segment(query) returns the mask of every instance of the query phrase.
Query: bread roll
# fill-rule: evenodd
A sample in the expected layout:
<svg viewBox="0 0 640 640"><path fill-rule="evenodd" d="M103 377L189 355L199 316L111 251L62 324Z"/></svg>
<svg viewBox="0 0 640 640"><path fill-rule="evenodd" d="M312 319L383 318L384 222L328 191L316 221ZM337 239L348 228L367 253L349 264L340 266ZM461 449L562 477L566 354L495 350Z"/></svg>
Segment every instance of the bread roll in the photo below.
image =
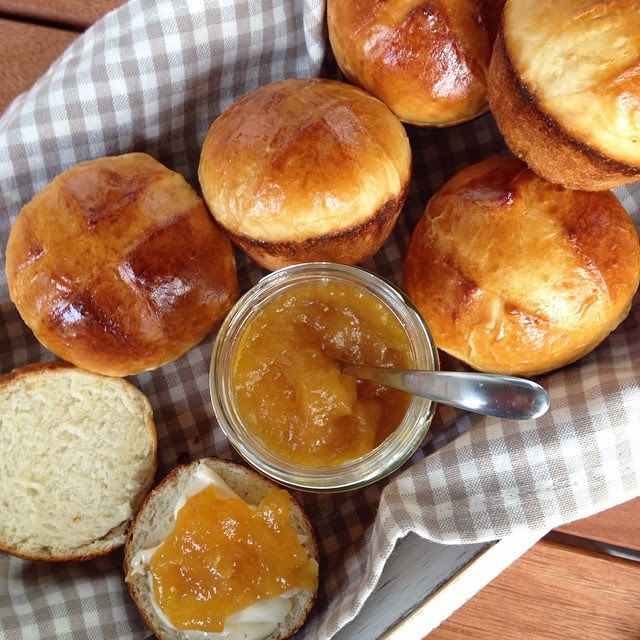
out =
<svg viewBox="0 0 640 640"><path fill-rule="evenodd" d="M374 254L388 238L405 201L411 173L411 152L407 136L401 123L380 101L345 83L321 79L295 79L265 85L243 97L222 113L211 126L203 145L199 168L199 178L203 194L212 215L233 241L260 266L270 270L299 262L326 261L355 264Z"/></svg>
<svg viewBox="0 0 640 640"><path fill-rule="evenodd" d="M596 192L572 191L541 179L515 157L495 157L467 167L454 176L431 198L412 236L404 265L404 289L425 317L439 348L480 371L515 375L532 376L556 369L587 355L627 316L640 278L640 248L637 231L623 207L610 191Z"/></svg>
<svg viewBox="0 0 640 640"><path fill-rule="evenodd" d="M6 272L10 295L25 323L31 328L37 339L57 356L88 370L113 376L125 376L156 368L179 357L204 338L237 299L239 290L233 251L228 239L214 225L202 200L182 177L144 153L133 153L83 162L62 173L24 206L11 229L6 252Z"/></svg>
<svg viewBox="0 0 640 640"><path fill-rule="evenodd" d="M504 0L490 0L481 3L474 0L434 1L415 0L408 2L401 0L327 0L327 19L329 39L338 66L347 79L378 97L404 122L420 126L439 127L454 125L474 118L487 111L486 77L499 16Z"/></svg>
<svg viewBox="0 0 640 640"><path fill-rule="evenodd" d="M174 468L148 496L131 526L125 548L124 568L127 584L131 595L146 623L159 640L182 640L192 636L172 626L158 609L148 575L138 569L138 559L145 550L153 550L164 541L174 528L176 505L187 497L185 491L190 481L201 472L200 467L213 471L240 498L250 505L257 506L265 495L279 487L253 470L234 463L214 458L205 458ZM316 591L301 590L291 599L292 606L284 621L263 640L281 640L293 636L304 623L315 601ZM291 498L289 505L290 522L308 553L308 557L317 563L319 558L316 538L311 524L300 505Z"/></svg>
<svg viewBox="0 0 640 640"><path fill-rule="evenodd" d="M55 561L86 560L104 554L123 545L129 523L152 484L156 468L156 433L151 406L144 394L125 380L91 373L66 363L42 363L18 369L0 379L0 550L26 559Z"/></svg>
<svg viewBox="0 0 640 640"><path fill-rule="evenodd" d="M508 146L540 176L569 188L584 190L603 190L640 180L640 11L637 0L615 0L601 1L509 0L506 4L489 71L488 92L491 110Z"/></svg>

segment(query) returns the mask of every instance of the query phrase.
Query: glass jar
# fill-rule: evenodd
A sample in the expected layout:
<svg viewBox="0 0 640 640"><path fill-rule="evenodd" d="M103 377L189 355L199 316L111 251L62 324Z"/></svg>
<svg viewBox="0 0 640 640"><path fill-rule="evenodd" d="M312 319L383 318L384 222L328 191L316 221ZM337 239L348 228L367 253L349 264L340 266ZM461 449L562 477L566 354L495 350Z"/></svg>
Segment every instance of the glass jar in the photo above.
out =
<svg viewBox="0 0 640 640"><path fill-rule="evenodd" d="M411 396L406 412L398 427L381 443L368 453L357 458L333 465L311 466L292 462L276 454L244 424L238 410L233 383L233 368L240 340L250 321L256 318L273 299L310 283L333 283L354 288L357 293L369 294L393 314L406 334L413 368L431 370L439 369L438 353L428 327L420 314L400 289L372 272L359 267L320 262L299 264L283 268L267 275L239 299L223 321L214 344L210 369L210 392L215 413L220 426L234 448L254 468L279 483L290 488L320 492L352 490L377 481L398 469L416 450L424 438L432 422L436 404L424 398Z"/></svg>

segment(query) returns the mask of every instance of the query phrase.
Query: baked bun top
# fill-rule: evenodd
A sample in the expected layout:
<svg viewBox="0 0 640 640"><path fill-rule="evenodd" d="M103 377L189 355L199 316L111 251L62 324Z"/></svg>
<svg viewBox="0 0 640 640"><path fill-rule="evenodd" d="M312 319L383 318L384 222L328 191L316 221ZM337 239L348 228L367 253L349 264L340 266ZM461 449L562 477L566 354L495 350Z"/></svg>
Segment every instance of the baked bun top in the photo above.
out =
<svg viewBox="0 0 640 640"><path fill-rule="evenodd" d="M420 126L450 126L473 118L487 111L486 76L499 16L504 0L491 0L482 3L471 0L457 0L453 2L414 0L409 2L398 0L328 0L327 7L328 34L336 62L346 78L378 97L403 121Z"/></svg>
<svg viewBox="0 0 640 640"><path fill-rule="evenodd" d="M637 231L623 207L611 191L591 192L571 191L541 179L515 157L488 158L457 173L432 197L412 236L404 265L404 289L426 319L439 348L480 371L529 376L544 373L573 362L595 348L627 315L640 278L640 247Z"/></svg>
<svg viewBox="0 0 640 640"><path fill-rule="evenodd" d="M230 243L212 221L202 200L183 178L144 153L133 153L82 162L59 175L22 208L11 230L6 252L6 269L10 295L22 317L41 343L61 358L89 370L115 376L131 375L171 362L203 339L237 299L239 292L234 256Z"/></svg>
<svg viewBox="0 0 640 640"><path fill-rule="evenodd" d="M534 98L538 109L552 118L571 137L613 160L640 168L640 25L640 7L637 0L569 0L563 3L552 0L509 0L505 6L501 33L509 60L523 85Z"/></svg>
<svg viewBox="0 0 640 640"><path fill-rule="evenodd" d="M381 225L383 232L375 237L384 242L390 230L385 223L390 219L394 223L406 196L411 170L411 150L404 127L384 104L361 90L345 83L322 79L293 79L264 85L235 102L214 121L203 144L199 168L199 178L204 198L215 220L251 255L251 242L259 248L268 246L275 254L279 251L283 260L308 261L316 258L315 249L328 248L328 259L332 244L349 234L356 261L362 258L359 245L368 243L367 235L358 233L365 226Z"/></svg>

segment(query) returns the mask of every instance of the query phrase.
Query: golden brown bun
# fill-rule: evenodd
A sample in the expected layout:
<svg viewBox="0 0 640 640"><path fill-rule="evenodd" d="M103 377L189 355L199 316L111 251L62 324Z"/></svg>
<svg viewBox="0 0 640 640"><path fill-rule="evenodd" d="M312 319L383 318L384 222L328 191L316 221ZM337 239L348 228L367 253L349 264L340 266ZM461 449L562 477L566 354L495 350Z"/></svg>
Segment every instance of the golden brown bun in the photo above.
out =
<svg viewBox="0 0 640 640"><path fill-rule="evenodd" d="M125 546L124 571L129 591L143 618L158 640L183 640L186 633L167 625L155 608L147 575L134 570L134 558L138 552L155 547L163 542L175 525L174 507L198 465L205 465L220 477L234 493L251 505L258 505L264 496L280 487L256 472L244 466L217 458L209 457L176 467L149 493L130 528ZM317 592L303 590L293 599L291 611L275 631L263 640L284 640L294 635L304 624L314 604ZM289 506L291 524L301 539L311 559L320 562L316 536L311 523L300 504L291 497Z"/></svg>
<svg viewBox="0 0 640 640"><path fill-rule="evenodd" d="M294 263L324 260L349 264L359 263L376 252L389 236L405 200L411 173L411 150L405 130L397 118L377 99L346 83L321 79L298 79L282 81L263 86L241 98L218 117L207 134L201 153L199 177L204 197L212 215L234 242L260 266L271 270Z"/></svg>
<svg viewBox="0 0 640 640"><path fill-rule="evenodd" d="M240 292L232 247L223 233L214 226L203 201L184 179L144 153L133 153L83 162L62 173L22 208L9 235L6 257L6 270L10 296L25 322L41 343L61 358L85 369L108 375L125 376L152 369L178 358L205 337L236 300Z"/></svg>
<svg viewBox="0 0 640 640"><path fill-rule="evenodd" d="M636 229L622 206L611 191L593 192L571 191L541 179L515 157L487 158L459 172L433 196L413 233L404 266L404 289L422 313L439 348L480 371L529 376L551 371L574 361L592 351L627 315L640 278L640 246Z"/></svg>
<svg viewBox="0 0 640 640"><path fill-rule="evenodd" d="M489 70L488 91L491 110L509 148L542 177L572 189L604 190L640 180L640 8L636 0L597 1L509 0L505 7Z"/></svg>
<svg viewBox="0 0 640 640"><path fill-rule="evenodd" d="M402 121L416 125L436 127L449 126L470 120L487 111L486 78L497 24L504 0L490 0L481 3L474 0L436 1L415 0L408 2L400 0L327 0L327 21L330 43L338 66L347 79L381 99Z"/></svg>

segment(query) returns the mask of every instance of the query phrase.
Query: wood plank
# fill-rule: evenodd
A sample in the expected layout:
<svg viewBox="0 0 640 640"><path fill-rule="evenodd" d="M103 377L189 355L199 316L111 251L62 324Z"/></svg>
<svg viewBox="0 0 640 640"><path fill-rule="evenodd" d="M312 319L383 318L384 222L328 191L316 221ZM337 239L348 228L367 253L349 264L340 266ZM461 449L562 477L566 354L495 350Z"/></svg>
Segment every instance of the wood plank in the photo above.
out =
<svg viewBox="0 0 640 640"><path fill-rule="evenodd" d="M79 35L75 32L8 20L0 19L0 75L0 114L4 111L14 97L30 88L33 84Z"/></svg>
<svg viewBox="0 0 640 640"><path fill-rule="evenodd" d="M14 16L26 19L57 23L61 25L67 25L78 30L86 29L111 10L122 5L127 0L0 0L0 12L6 16Z"/></svg>
<svg viewBox="0 0 640 640"><path fill-rule="evenodd" d="M428 640L494 640L499 637L514 640L585 638L597 638L601 640L637 640L640 627L640 563L542 540L428 635Z"/></svg>
<svg viewBox="0 0 640 640"><path fill-rule="evenodd" d="M584 538L640 551L640 498L636 498L595 515L558 527L556 531Z"/></svg>

